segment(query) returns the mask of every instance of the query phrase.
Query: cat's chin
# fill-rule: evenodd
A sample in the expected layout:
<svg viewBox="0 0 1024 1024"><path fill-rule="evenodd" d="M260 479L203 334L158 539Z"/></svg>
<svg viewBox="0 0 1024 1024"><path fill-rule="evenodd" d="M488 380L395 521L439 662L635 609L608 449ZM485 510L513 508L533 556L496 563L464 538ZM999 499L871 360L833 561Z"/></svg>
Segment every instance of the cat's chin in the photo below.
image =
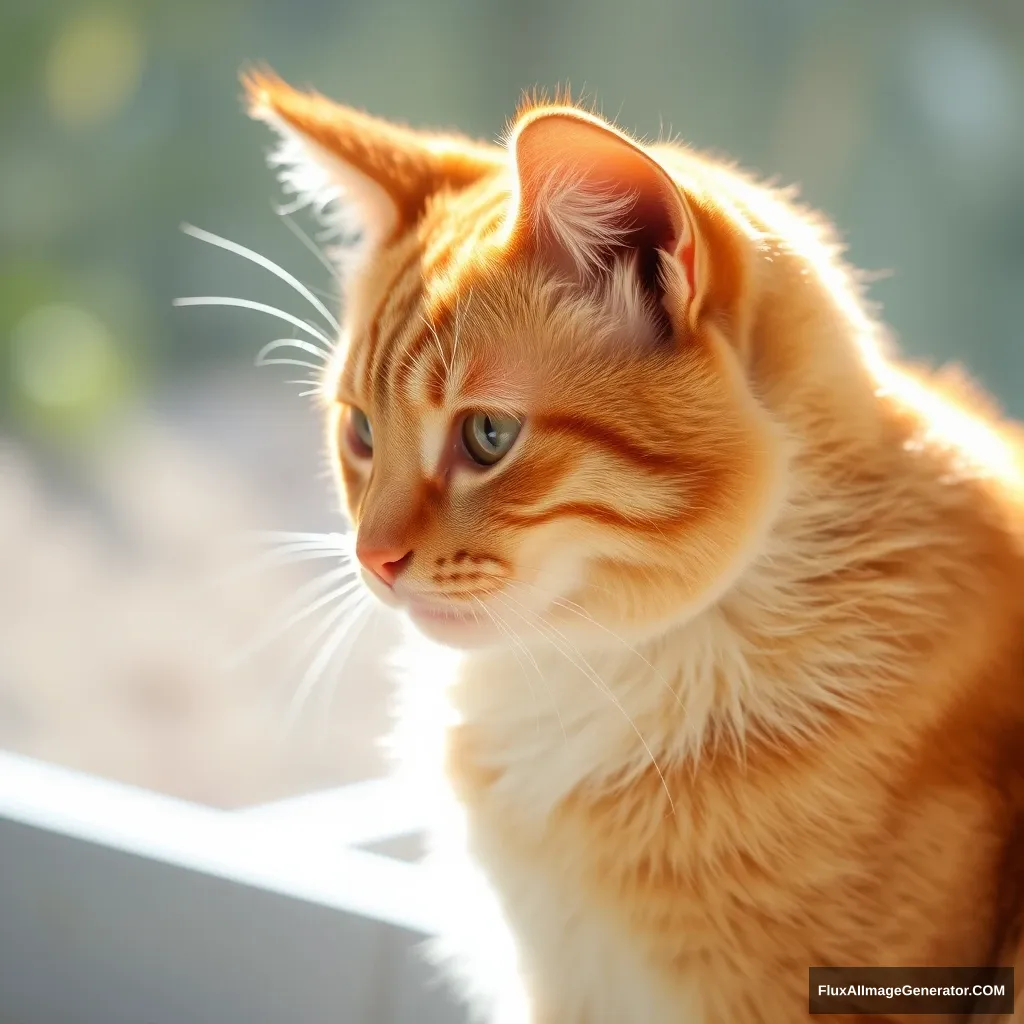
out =
<svg viewBox="0 0 1024 1024"><path fill-rule="evenodd" d="M365 586L380 603L403 615L417 632L431 641L457 650L469 650L490 648L507 644L509 639L499 628L494 618L486 612L482 603L475 606L462 605L455 602L437 598L430 599L401 593L384 586L369 573L363 570L362 579Z"/></svg>
<svg viewBox="0 0 1024 1024"><path fill-rule="evenodd" d="M476 650L500 646L509 642L493 622L479 615L442 613L430 609L410 607L402 610L416 630L431 641L460 650Z"/></svg>

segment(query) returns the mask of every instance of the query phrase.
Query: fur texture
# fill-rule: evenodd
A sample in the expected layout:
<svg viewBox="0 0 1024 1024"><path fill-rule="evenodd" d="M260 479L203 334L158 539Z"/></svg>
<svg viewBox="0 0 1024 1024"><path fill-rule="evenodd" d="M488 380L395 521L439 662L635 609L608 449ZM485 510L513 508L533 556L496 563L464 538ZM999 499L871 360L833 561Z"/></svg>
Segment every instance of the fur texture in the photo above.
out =
<svg viewBox="0 0 1024 1024"><path fill-rule="evenodd" d="M528 105L499 147L392 126L259 75L248 80L250 105L331 175L361 221L367 248L346 283L345 330L324 386L331 446L370 588L452 652L434 674L418 659L396 743L442 761L448 802L439 804L437 847L451 906L457 968L487 1019L545 1024L781 1024L806 1018L809 965L1018 965L1024 889L1024 452L1016 429L959 381L906 368L891 358L827 227L784 195L682 146L642 146L599 118L565 103ZM486 470L468 458L461 425L475 411L522 422L510 452ZM354 432L356 409L372 424L372 451Z"/></svg>

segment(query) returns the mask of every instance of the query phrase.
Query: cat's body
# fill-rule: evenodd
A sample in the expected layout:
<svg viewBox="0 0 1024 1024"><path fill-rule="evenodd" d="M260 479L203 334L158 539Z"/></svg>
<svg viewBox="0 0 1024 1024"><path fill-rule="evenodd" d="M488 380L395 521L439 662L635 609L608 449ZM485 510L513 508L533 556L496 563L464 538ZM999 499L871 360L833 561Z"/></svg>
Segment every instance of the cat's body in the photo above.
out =
<svg viewBox="0 0 1024 1024"><path fill-rule="evenodd" d="M423 632L465 649L439 693L450 711L443 768L465 823L464 837L439 843L481 866L511 928L526 1005L500 989L489 1012L539 1024L781 1024L806 1018L808 966L1017 964L1024 891L1024 453L1019 438L960 384L919 377L886 358L850 278L819 226L780 195L685 149L637 146L594 118L555 106L526 113L505 151L403 134L263 79L252 86L257 113L301 139L369 211L371 251L349 294L348 337L331 378L332 437L371 588L409 609ZM500 988L486 936L464 928L452 941ZM478 441L465 433L472 409L495 409ZM498 452L505 412L513 442Z"/></svg>

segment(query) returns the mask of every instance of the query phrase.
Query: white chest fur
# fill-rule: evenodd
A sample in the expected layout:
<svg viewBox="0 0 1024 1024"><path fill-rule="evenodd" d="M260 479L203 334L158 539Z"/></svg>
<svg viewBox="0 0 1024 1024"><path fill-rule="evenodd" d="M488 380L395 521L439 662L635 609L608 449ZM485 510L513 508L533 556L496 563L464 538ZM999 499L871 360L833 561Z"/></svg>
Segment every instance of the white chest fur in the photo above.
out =
<svg viewBox="0 0 1024 1024"><path fill-rule="evenodd" d="M612 920L585 898L570 876L543 863L521 860L507 850L489 845L485 828L472 853L498 892L519 953L519 965L532 982L529 986L549 1016L525 1018L540 1024L698 1024L702 1021L698 991L682 992L677 985L670 993L644 960L641 951L620 923Z"/></svg>
<svg viewBox="0 0 1024 1024"><path fill-rule="evenodd" d="M433 868L441 874L436 883L453 901L443 946L464 987L486 1011L484 1019L502 1024L702 1024L699 992L667 991L627 929L584 895L568 851L555 849L540 857L512 848L503 840L509 820L540 831L551 811L582 782L617 770L648 766L664 737L646 735L648 723L664 705L670 682L658 666L630 655L589 659L594 672L541 658L531 674L515 658L470 659L458 667L448 706L484 736L479 767L501 775L478 804L442 813ZM521 996L520 972L532 979L528 988L545 1000L550 1017L532 1016Z"/></svg>

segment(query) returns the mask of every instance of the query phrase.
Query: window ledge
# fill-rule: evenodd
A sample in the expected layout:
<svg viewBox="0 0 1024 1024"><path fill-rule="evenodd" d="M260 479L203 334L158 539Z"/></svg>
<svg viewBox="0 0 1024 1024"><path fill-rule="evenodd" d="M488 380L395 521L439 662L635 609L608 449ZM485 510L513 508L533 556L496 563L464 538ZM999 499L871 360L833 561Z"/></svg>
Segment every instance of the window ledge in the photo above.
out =
<svg viewBox="0 0 1024 1024"><path fill-rule="evenodd" d="M414 949L435 930L439 909L418 865L357 847L421 831L423 823L392 782L376 780L240 811L212 809L0 751L0 922L0 988L5 994L5 1010L24 1023L74 1019L77 1024L199 1024L367 1021L452 1024L464 1017L438 989Z"/></svg>

